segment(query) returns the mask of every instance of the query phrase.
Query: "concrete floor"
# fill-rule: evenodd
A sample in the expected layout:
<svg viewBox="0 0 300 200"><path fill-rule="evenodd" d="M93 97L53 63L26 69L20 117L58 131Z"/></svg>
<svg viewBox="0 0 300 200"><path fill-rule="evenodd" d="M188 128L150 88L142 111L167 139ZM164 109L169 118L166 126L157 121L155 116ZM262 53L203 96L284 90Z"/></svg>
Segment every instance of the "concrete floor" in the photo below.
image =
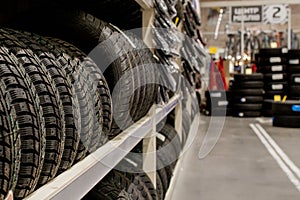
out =
<svg viewBox="0 0 300 200"><path fill-rule="evenodd" d="M257 123L256 119L240 119L227 117L222 134L217 144L211 153L203 160L198 159L199 150L208 126L209 118L201 115L201 123L199 131L193 144L183 156L180 170L176 180L174 189L171 196L170 200L274 200L296 200L300 199L300 193L279 166L249 126L250 123ZM299 129L292 129L274 128L269 121L261 124L282 149L299 168L300 164L300 133Z"/></svg>

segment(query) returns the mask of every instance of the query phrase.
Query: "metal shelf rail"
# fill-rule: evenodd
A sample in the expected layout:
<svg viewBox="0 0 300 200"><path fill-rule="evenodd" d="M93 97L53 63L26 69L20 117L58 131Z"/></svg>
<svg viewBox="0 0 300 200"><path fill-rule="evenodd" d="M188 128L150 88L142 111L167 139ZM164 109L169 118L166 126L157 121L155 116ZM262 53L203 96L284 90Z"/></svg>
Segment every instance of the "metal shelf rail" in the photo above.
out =
<svg viewBox="0 0 300 200"><path fill-rule="evenodd" d="M71 168L60 175L47 184L36 191L26 198L27 200L46 199L62 200L71 199L80 199L94 187L104 176L110 172L112 168L118 164L138 143L150 133L152 132L153 127L168 115L181 101L181 95L177 94L172 98L171 98L168 104L160 108L155 108L155 112L151 112L146 116L130 127L121 134L88 156L83 160L75 165Z"/></svg>

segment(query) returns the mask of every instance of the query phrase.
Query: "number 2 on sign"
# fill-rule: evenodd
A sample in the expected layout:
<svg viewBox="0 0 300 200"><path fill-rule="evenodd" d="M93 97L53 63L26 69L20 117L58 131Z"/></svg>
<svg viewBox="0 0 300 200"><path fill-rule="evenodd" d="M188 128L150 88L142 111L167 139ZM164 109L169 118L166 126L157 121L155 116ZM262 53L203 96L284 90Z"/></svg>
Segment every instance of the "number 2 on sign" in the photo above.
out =
<svg viewBox="0 0 300 200"><path fill-rule="evenodd" d="M281 8L279 7L275 7L273 8L275 11L273 14L273 18L280 18L279 12L280 14Z"/></svg>

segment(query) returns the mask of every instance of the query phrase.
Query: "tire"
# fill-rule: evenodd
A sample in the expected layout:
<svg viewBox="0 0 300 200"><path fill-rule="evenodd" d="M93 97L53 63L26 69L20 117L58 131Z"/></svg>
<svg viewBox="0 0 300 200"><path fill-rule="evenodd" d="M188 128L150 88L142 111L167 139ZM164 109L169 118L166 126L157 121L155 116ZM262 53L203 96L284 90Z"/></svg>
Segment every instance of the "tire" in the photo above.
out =
<svg viewBox="0 0 300 200"><path fill-rule="evenodd" d="M35 56L32 51L27 50L25 45L16 41L19 41L9 33L2 29L1 34L3 38L1 39L0 43L8 48L17 58L19 63L21 64L25 71L29 76L37 92L43 112L43 116L45 120L46 136L46 145L44 161L43 167L38 182L38 186L42 186L50 180L53 179L57 172L60 164L63 153L65 138L65 124L64 113L61 100L59 95L56 90L54 82L51 77L47 70L48 67L53 67L51 61L44 58L41 60L36 57ZM44 62L47 66L44 65Z"/></svg>
<svg viewBox="0 0 300 200"><path fill-rule="evenodd" d="M267 84L266 85L264 89L266 90L264 91L286 91L288 88L288 82L271 82Z"/></svg>
<svg viewBox="0 0 300 200"><path fill-rule="evenodd" d="M300 74L292 74L291 77L291 81L290 79L291 84L298 85L300 84Z"/></svg>
<svg viewBox="0 0 300 200"><path fill-rule="evenodd" d="M251 81L262 81L264 76L264 75L260 73L256 73L251 75L239 74L235 74L234 76L234 80L238 82Z"/></svg>
<svg viewBox="0 0 300 200"><path fill-rule="evenodd" d="M261 96L236 96L234 97L233 98L233 103L259 103L263 102L264 98Z"/></svg>
<svg viewBox="0 0 300 200"><path fill-rule="evenodd" d="M234 104L233 106L233 110L236 111L257 111L262 109L263 107L263 105L261 104Z"/></svg>
<svg viewBox="0 0 300 200"><path fill-rule="evenodd" d="M150 193L153 199L159 199L163 200L164 198L164 190L161 178L157 170L156 175L156 181L157 181L156 185L156 189L154 189L154 187L152 183L150 178L148 176L143 170L143 160L142 155L141 153L137 154L135 154L129 153L118 165L116 168L126 174L129 174L129 177L139 176L146 186L145 190L149 190L148 193Z"/></svg>
<svg viewBox="0 0 300 200"><path fill-rule="evenodd" d="M51 41L61 48L62 48L70 55L79 58L84 65L85 75L86 73L86 79L89 80L89 86L96 94L96 98L94 99L95 107L95 113L97 117L95 120L100 126L94 127L94 133L92 137L94 142L90 144L90 151L95 151L99 147L106 143L109 134L111 130L112 122L113 121L112 116L113 109L111 96L107 82L104 76L97 65L86 55L80 50L76 47L64 41L58 39L50 38L48 39Z"/></svg>
<svg viewBox="0 0 300 200"><path fill-rule="evenodd" d="M287 60L286 56L283 54L268 54L270 55L265 54L263 55L261 55L257 57L257 64L258 62L260 66L277 65L282 65L286 64Z"/></svg>
<svg viewBox="0 0 300 200"><path fill-rule="evenodd" d="M299 116L300 114L300 105L299 101L292 101L288 100L284 102L273 102L273 114L276 116Z"/></svg>
<svg viewBox="0 0 300 200"><path fill-rule="evenodd" d="M1 161L0 164L0 199L5 199L6 195L8 194L9 190L14 190L17 183L17 177L19 172L21 157L20 151L21 147L21 140L20 135L18 132L18 124L17 120L16 111L12 104L12 99L10 96L9 91L6 91L5 84L1 80L0 87L0 128L1 132L0 143L1 143L0 148L1 155L0 156Z"/></svg>
<svg viewBox="0 0 300 200"><path fill-rule="evenodd" d="M181 144L179 136L177 132L171 125L167 124L165 124L163 128L160 131L159 129L159 133L163 135L166 139L164 142L164 145L168 145L170 143L173 147L175 150L176 160L178 159L180 155L181 149L182 144Z"/></svg>
<svg viewBox="0 0 300 200"><path fill-rule="evenodd" d="M274 54L276 55L280 55L285 52L282 48L261 48L259 51L260 54L266 54L271 55L269 54L274 55Z"/></svg>
<svg viewBox="0 0 300 200"><path fill-rule="evenodd" d="M264 93L265 92L261 89L240 89L238 90L233 90L232 93L233 91L233 96L262 96Z"/></svg>
<svg viewBox="0 0 300 200"><path fill-rule="evenodd" d="M267 73L282 73L286 72L286 71L288 67L285 65L270 65L268 66L259 66L258 68L259 72L266 74Z"/></svg>
<svg viewBox="0 0 300 200"><path fill-rule="evenodd" d="M265 83L274 82L280 82L287 81L287 74L283 73L281 74L265 74L264 79Z"/></svg>
<svg viewBox="0 0 300 200"><path fill-rule="evenodd" d="M260 89L264 87L264 82L262 81L244 81L242 82L231 82L232 85L231 85L233 89Z"/></svg>
<svg viewBox="0 0 300 200"><path fill-rule="evenodd" d="M259 111L233 111L232 114L232 116L237 117L243 118L252 117L259 117L261 116L261 112Z"/></svg>
<svg viewBox="0 0 300 200"><path fill-rule="evenodd" d="M297 66L288 66L287 71L289 74L299 74L300 72L300 65L295 65Z"/></svg>
<svg viewBox="0 0 300 200"><path fill-rule="evenodd" d="M90 92L89 87L86 82L86 71L82 69L81 61L66 52L66 49L62 48L55 42L51 41L47 39L31 33L31 37L37 41L42 46L48 49L49 52L53 54L56 60L63 66L66 72L68 77L71 81L75 89L74 93L75 93L74 101L75 99L75 104L79 105L79 128L81 129L77 131L81 134L77 136L78 139L74 146L70 146L70 160L68 168L73 164L78 162L84 158L88 150L88 145L91 139L92 132L93 126L93 120L91 117L91 113L93 113L94 107L91 103L93 99Z"/></svg>
<svg viewBox="0 0 300 200"><path fill-rule="evenodd" d="M300 97L300 86L298 85L290 85L289 91L289 95L293 97Z"/></svg>
<svg viewBox="0 0 300 200"><path fill-rule="evenodd" d="M66 72L63 65L55 59L55 57L48 49L41 45L38 41L44 41L40 36L31 34L27 32L19 32L14 30L10 30L6 29L6 31L13 35L21 42L25 45L24 47L31 49L40 59L42 63L45 63L45 65L54 82L63 106L65 122L65 136L64 149L63 153L59 167L58 172L59 173L68 169L73 163L78 146L79 140L79 117L79 108L75 99L75 90L72 85L71 81L67 76ZM39 37L39 40L33 39Z"/></svg>
<svg viewBox="0 0 300 200"><path fill-rule="evenodd" d="M264 95L265 100L266 99L269 99L274 100L274 96L278 95L282 97L286 95L286 91L266 91Z"/></svg>
<svg viewBox="0 0 300 200"><path fill-rule="evenodd" d="M273 126L277 127L294 128L300 128L300 117L298 116L275 116L273 119Z"/></svg>
<svg viewBox="0 0 300 200"><path fill-rule="evenodd" d="M46 141L45 123L42 114L43 112L40 106L39 99L30 79L23 69L17 64L17 58L4 47L0 47L0 58L1 62L0 67L0 79L4 84L5 90L10 94L12 106L16 112L15 114L18 124L19 129L17 132L17 137L20 136L21 142L21 158L20 169L17 178L17 183L14 192L14 198L23 198L33 191L36 185L40 175L44 161ZM4 40L2 36L0 36L0 40Z"/></svg>
<svg viewBox="0 0 300 200"><path fill-rule="evenodd" d="M145 187L145 186L137 176L134 181L132 181L123 174L115 170L112 170L109 174L94 187L83 199L83 200L94 199L100 199L98 200L104 199L108 200L125 199L148 200L152 200L151 196L144 191Z"/></svg>

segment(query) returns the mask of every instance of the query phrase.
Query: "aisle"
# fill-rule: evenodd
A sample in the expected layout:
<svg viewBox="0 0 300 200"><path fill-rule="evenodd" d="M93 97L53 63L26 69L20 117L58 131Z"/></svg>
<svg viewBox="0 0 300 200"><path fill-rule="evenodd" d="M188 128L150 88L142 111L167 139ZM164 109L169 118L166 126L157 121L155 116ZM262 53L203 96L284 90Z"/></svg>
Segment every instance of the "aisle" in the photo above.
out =
<svg viewBox="0 0 300 200"><path fill-rule="evenodd" d="M184 154L181 169L175 185L175 188L170 199L175 200L277 200L285 199L292 200L300 199L300 193L295 187L270 154L254 132L249 126L250 123L258 123L253 119L245 119L227 118L223 132L218 143L209 156L200 161L197 156L208 125L209 118L201 116L202 121L200 129L194 143L189 150ZM268 124L264 125L270 133L274 132L275 139L279 141L283 149L288 154L298 167L300 166L299 149L300 137L299 130L275 129ZM290 139L284 140L284 137Z"/></svg>

